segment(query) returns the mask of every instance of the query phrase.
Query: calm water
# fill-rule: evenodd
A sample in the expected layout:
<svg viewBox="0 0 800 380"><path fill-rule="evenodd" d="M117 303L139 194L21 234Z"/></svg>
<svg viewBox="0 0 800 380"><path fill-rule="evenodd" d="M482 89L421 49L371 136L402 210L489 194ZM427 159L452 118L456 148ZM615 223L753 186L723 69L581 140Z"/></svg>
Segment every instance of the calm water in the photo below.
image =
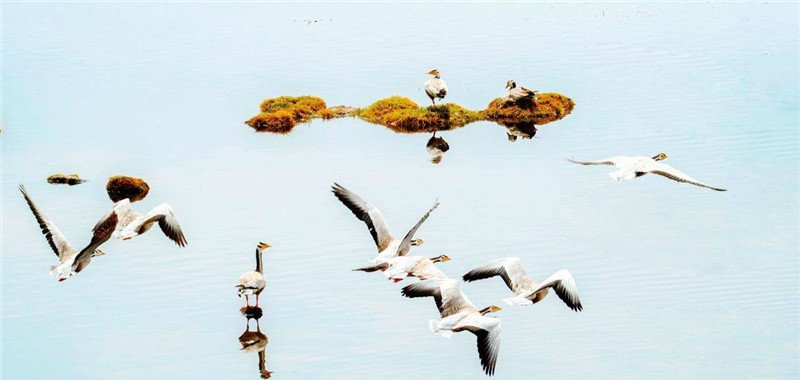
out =
<svg viewBox="0 0 800 380"><path fill-rule="evenodd" d="M472 334L458 334L448 341L430 334L426 321L437 316L431 300L408 300L379 275L351 272L375 253L368 231L328 191L336 180L382 209L395 234L403 234L438 197L443 203L417 234L427 242L415 254L452 256L441 268L454 277L496 257L521 256L531 277L541 279L564 267L573 271L585 309L574 314L554 296L531 308L505 308L497 378L794 378L799 376L800 264L798 257L799 63L798 4L573 4L545 5L209 4L7 4L3 4L2 193L2 374L4 379L96 378L258 379L258 354L240 351L239 337L246 328L234 287L240 274L252 268L255 243L265 240L274 246L265 256L267 282L260 328L268 337L266 367L275 379L346 378L483 378ZM505 80L570 96L577 104L571 116L540 128L536 139L509 142L502 127L484 121L442 135L452 147L439 165L431 164L424 148L429 135L399 135L352 118L309 124L286 136L256 134L244 124L265 97L313 93L333 104L363 105L396 93L426 103L421 87L429 69L438 68L451 89L447 99L477 110L502 93ZM181 250L157 231L127 242L110 241L88 270L62 284L47 274L55 259L15 187L21 183L76 247L86 243L91 226L111 205L103 190L106 178L117 173L144 177L152 187L140 210L168 201L176 210L190 245ZM719 193L648 176L626 184L610 180L604 168L574 166L563 158L597 159L619 154L652 155L662 151L672 156L667 162L699 179L731 190ZM464 292L479 306L498 304L510 294L499 279L463 285ZM76 172L92 181L76 187L46 185L44 177L55 172Z"/></svg>

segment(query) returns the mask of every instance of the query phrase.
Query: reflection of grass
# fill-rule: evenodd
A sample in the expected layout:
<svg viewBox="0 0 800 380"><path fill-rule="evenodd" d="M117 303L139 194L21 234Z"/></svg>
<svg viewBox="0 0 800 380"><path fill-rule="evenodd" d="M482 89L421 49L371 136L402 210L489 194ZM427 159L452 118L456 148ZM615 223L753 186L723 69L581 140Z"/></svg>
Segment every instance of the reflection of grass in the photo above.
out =
<svg viewBox="0 0 800 380"><path fill-rule="evenodd" d="M479 111L468 110L456 104L450 103L435 106L421 107L409 98L398 96L381 99L362 109L344 106L339 106L328 108L321 98L310 96L291 97L287 96L267 99L261 103L261 112L245 123L256 130L284 134L289 133L297 124L308 122L314 118L329 119L351 116L358 117L371 123L385 126L396 132L407 133L433 132L456 129L476 121L487 120L503 123L531 122L540 125L561 119L570 113L574 107L574 102L567 97L556 93L537 94L537 105L508 103L502 98L494 99L485 110Z"/></svg>
<svg viewBox="0 0 800 380"><path fill-rule="evenodd" d="M80 178L78 174L68 174L70 175L62 174L54 174L47 177L47 182L53 184L67 184L71 186L74 185L80 184L87 181L84 179Z"/></svg>
<svg viewBox="0 0 800 380"><path fill-rule="evenodd" d="M117 202L122 199L129 198L131 202L135 202L145 198L149 191L149 186L143 179L125 176L113 176L109 178L106 189L109 196L113 202Z"/></svg>

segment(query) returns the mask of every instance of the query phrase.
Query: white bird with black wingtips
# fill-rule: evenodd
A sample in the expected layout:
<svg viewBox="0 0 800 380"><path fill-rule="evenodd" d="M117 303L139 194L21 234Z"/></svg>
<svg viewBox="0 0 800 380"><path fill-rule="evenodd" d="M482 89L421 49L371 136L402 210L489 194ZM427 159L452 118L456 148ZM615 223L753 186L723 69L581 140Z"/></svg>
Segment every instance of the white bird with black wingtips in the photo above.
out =
<svg viewBox="0 0 800 380"><path fill-rule="evenodd" d="M237 285L238 293L239 297L245 296L246 300L246 304L245 307L249 307L249 296L255 295L256 299L256 307L259 307L259 296L266 286L266 281L263 272L263 262L262 255L265 250L271 246L265 242L260 242L257 247L256 254L256 265L255 270L245 273L241 276Z"/></svg>
<svg viewBox="0 0 800 380"><path fill-rule="evenodd" d="M441 79L439 71L434 69L426 73L434 77L424 83L424 89L426 93L431 100L434 106L436 105L435 100L438 99L443 99L447 95L448 89L445 81Z"/></svg>
<svg viewBox="0 0 800 380"><path fill-rule="evenodd" d="M30 196L23 185L19 185L19 189L33 214L39 224L41 230L48 242L51 248L58 257L60 264L59 266L51 266L51 274L57 277L59 281L63 281L75 274L81 271L88 265L93 257L105 255L105 253L97 248L108 239L100 241L93 238L91 243L87 247L82 250L88 253L80 256L80 260L75 261L79 254L68 242L65 237L55 224L39 209ZM56 270L61 267L62 270Z"/></svg>
<svg viewBox="0 0 800 380"><path fill-rule="evenodd" d="M552 288L558 296L568 307L577 312L583 309L573 277L568 270L561 270L552 275L544 281L540 283L529 278L522 267L520 258L510 257L492 261L472 270L463 276L464 281L469 282L499 276L503 279L506 284L514 293L515 297L506 298L502 300L510 305L521 306L531 305L540 301L548 294L548 290Z"/></svg>
<svg viewBox="0 0 800 380"><path fill-rule="evenodd" d="M713 186L703 183L668 165L658 162L664 160L670 156L664 153L660 153L652 157L638 156L617 156L608 158L603 160L589 161L579 161L570 157L567 161L582 165L610 165L616 167L617 170L609 173L609 176L619 181L624 181L640 177L646 174L651 173L659 175L678 182L686 183L719 191L726 191L726 189Z"/></svg>
<svg viewBox="0 0 800 380"><path fill-rule="evenodd" d="M370 261L376 264L383 263L394 257L407 255L412 246L422 245L425 242L421 239L414 239L414 235L418 228L424 223L434 209L435 210L439 205L438 200L409 231L402 240L394 238L389 231L389 228L379 210L365 201L359 196L338 184L335 183L331 190L334 194L355 216L366 224L378 249L378 255Z"/></svg>
<svg viewBox="0 0 800 380"><path fill-rule="evenodd" d="M454 332L469 331L476 335L478 352L484 372L490 376L494 374L499 350L500 340L501 323L499 319L485 316L486 314L503 310L499 307L494 305L479 310L469 300L460 289L458 281L448 278L435 278L406 286L402 290L403 295L410 298L425 297L433 297L441 316L440 320L429 320L431 331L440 336L450 338Z"/></svg>
<svg viewBox="0 0 800 380"><path fill-rule="evenodd" d="M157 223L164 234L179 246L184 247L187 242L176 216L173 208L168 204L164 203L155 207L145 214L140 214L134 210L129 199L127 198L117 202L112 209L97 224L113 223L114 227L113 237L123 240L128 240L136 236L143 234L148 231L151 227Z"/></svg>

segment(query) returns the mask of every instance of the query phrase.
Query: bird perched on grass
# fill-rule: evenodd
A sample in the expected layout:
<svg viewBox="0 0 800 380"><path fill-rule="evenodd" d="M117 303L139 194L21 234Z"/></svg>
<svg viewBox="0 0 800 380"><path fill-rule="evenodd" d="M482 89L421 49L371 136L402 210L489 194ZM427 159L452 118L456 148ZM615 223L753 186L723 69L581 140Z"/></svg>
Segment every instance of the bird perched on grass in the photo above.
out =
<svg viewBox="0 0 800 380"><path fill-rule="evenodd" d="M446 83L440 78L440 74L438 70L434 69L426 73L434 77L425 82L424 86L424 90L431 100L434 106L435 104L435 99L442 99L447 95L448 89Z"/></svg>
<svg viewBox="0 0 800 380"><path fill-rule="evenodd" d="M538 91L528 89L524 87L517 87L516 83L512 80L508 80L506 84L506 89L508 89L507 98L507 102L521 103L522 102L529 101L535 103L535 98Z"/></svg>

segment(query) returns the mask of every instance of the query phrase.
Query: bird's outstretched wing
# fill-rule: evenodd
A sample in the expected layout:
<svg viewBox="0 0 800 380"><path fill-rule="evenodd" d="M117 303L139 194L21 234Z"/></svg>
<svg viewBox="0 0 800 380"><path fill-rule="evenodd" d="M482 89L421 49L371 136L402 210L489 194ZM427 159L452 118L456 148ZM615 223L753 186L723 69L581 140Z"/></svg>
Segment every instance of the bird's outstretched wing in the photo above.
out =
<svg viewBox="0 0 800 380"><path fill-rule="evenodd" d="M164 203L152 209L147 215L142 225L153 222L158 222L159 227L166 236L180 246L184 247L187 242L179 223L175 215L174 209L167 203Z"/></svg>
<svg viewBox="0 0 800 380"><path fill-rule="evenodd" d="M338 184L334 183L332 190L334 194L355 216L366 224L375 242L379 252L387 248L393 238L385 221L380 211L376 208L365 201L361 197Z"/></svg>
<svg viewBox="0 0 800 380"><path fill-rule="evenodd" d="M24 186L20 184L19 189L22 193L24 198L37 221L43 234L54 252L62 263L66 260L66 254L73 251L73 249L64 236L54 223L42 212L34 202L26 190Z"/></svg>
<svg viewBox="0 0 800 380"><path fill-rule="evenodd" d="M499 319L491 317L483 316L478 313L474 313L463 320L459 323L459 327L453 330L455 332L467 330L473 333L477 338L477 345L479 356L484 372L491 377L494 374L500 345L500 339L501 323Z"/></svg>
<svg viewBox="0 0 800 380"><path fill-rule="evenodd" d="M648 170L650 173L657 174L675 181L692 184L698 186L707 188L718 191L728 191L725 189L709 185L701 182L670 166L670 165L659 163L655 163L648 166Z"/></svg>
<svg viewBox="0 0 800 380"><path fill-rule="evenodd" d="M531 282L522 266L521 261L518 257L510 257L492 261L476 268L467 273L463 277L464 281L469 282L489 278L496 276L501 276L510 290L516 293L522 291L525 286Z"/></svg>
<svg viewBox="0 0 800 380"><path fill-rule="evenodd" d="M576 160L572 157L568 157L567 160L573 163L583 165L615 165L615 163L611 158L603 160L589 161L582 161Z"/></svg>
<svg viewBox="0 0 800 380"><path fill-rule="evenodd" d="M427 297L433 297L442 318L455 314L460 311L467 308L475 308L469 299L462 292L457 281L449 278L433 278L406 286L402 290L403 295L410 298Z"/></svg>
<svg viewBox="0 0 800 380"><path fill-rule="evenodd" d="M398 256L405 256L409 251L411 246L411 242L415 233L418 229L427 219L433 210L434 210L441 204L437 201L433 205L423 216L417 223L405 236L398 249Z"/></svg>
<svg viewBox="0 0 800 380"><path fill-rule="evenodd" d="M574 279L568 270L560 270L548 278L535 289L532 294L546 288L552 288L561 300L569 307L576 312L582 310L582 305L577 290Z"/></svg>

